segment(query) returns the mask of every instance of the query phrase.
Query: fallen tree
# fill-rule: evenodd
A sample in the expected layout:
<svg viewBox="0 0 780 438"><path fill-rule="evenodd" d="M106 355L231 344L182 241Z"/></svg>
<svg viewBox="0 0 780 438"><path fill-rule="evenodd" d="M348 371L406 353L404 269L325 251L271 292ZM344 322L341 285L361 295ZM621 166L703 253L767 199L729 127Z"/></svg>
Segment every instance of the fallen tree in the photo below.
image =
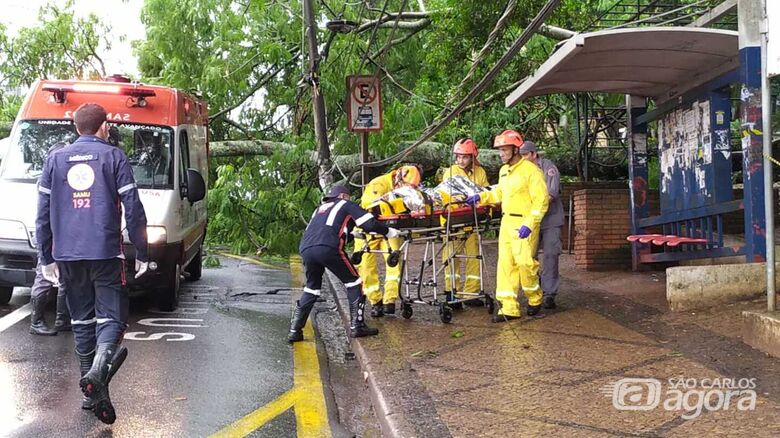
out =
<svg viewBox="0 0 780 438"><path fill-rule="evenodd" d="M243 140L241 141L223 141L210 143L210 154L211 158L259 155L264 156L269 156L281 150L290 150L295 146L288 143L257 140ZM424 175L430 175L440 168L449 166L452 162L451 146L436 142L424 142L404 159L403 163L416 163L422 167ZM348 179L354 183L359 183L360 175L360 157L358 153L354 154L333 156L335 179ZM479 161L485 168L491 181L496 181L501 164L497 150L480 150ZM312 165L316 165L316 152L312 150L309 156ZM399 143L396 152L403 150L411 143ZM402 163L397 163L381 170L382 173ZM380 173L372 168L374 177ZM375 159L382 157L371 157Z"/></svg>

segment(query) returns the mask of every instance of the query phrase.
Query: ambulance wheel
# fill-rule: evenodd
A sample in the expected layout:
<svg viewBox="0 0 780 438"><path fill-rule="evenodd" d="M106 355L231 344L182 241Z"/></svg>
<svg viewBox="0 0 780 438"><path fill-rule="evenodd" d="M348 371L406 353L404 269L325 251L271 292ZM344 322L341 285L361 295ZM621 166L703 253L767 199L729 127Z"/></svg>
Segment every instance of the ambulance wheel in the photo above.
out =
<svg viewBox="0 0 780 438"><path fill-rule="evenodd" d="M8 287L2 286L4 287L0 287L0 305L7 305L9 302L12 296L14 287Z"/></svg>
<svg viewBox="0 0 780 438"><path fill-rule="evenodd" d="M351 255L350 260L353 265L358 265L361 263L362 259L362 252L358 251L356 252L355 252Z"/></svg>
<svg viewBox="0 0 780 438"><path fill-rule="evenodd" d="M493 314L495 309L495 303L492 297L491 297L487 295L485 297L486 307L489 314Z"/></svg>
<svg viewBox="0 0 780 438"><path fill-rule="evenodd" d="M450 323L452 319L452 310L446 303L442 303L441 302L439 311L440 315L440 320L444 323Z"/></svg>
<svg viewBox="0 0 780 438"><path fill-rule="evenodd" d="M159 310L164 311L174 311L178 305L180 282L180 265L176 264L176 265L166 270L163 275L163 286L156 291L157 302Z"/></svg>
<svg viewBox="0 0 780 438"><path fill-rule="evenodd" d="M395 267L398 265L400 257L400 253L397 251L393 251L388 257L387 261L387 265L390 267Z"/></svg>
<svg viewBox="0 0 780 438"><path fill-rule="evenodd" d="M401 314L404 319L409 319L412 317L413 313L412 305L408 302L404 302L402 305L402 310Z"/></svg>
<svg viewBox="0 0 780 438"><path fill-rule="evenodd" d="M200 247L197 253L184 270L189 274L188 279L190 281L196 281L200 279L202 275L202 246Z"/></svg>

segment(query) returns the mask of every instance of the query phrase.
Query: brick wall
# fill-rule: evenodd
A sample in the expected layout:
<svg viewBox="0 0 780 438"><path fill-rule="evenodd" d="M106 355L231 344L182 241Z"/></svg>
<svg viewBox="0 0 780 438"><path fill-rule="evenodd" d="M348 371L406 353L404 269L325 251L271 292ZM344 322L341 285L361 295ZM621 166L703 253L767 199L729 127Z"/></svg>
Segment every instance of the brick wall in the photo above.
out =
<svg viewBox="0 0 780 438"><path fill-rule="evenodd" d="M574 242L575 263L578 268L589 270L602 270L623 269L631 266L630 246L626 238L630 233L629 192L627 188L616 189L587 189L579 190L574 193L574 227L576 231Z"/></svg>
<svg viewBox="0 0 780 438"><path fill-rule="evenodd" d="M561 184L561 200L563 204L563 209L565 213L564 223L561 234L562 245L563 251L568 251L570 247L569 244L569 219L570 197L577 191L585 189L627 189L628 185L627 181L617 181L615 182L573 182ZM572 241L576 241L576 226L572 225ZM628 208L628 203L625 207Z"/></svg>

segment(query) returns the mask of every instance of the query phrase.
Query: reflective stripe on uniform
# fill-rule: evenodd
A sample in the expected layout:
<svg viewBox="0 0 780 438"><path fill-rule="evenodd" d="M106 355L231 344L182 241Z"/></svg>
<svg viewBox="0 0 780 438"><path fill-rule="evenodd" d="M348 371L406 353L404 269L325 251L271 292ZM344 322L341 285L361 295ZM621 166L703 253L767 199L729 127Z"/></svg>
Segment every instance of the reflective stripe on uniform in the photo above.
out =
<svg viewBox="0 0 780 438"><path fill-rule="evenodd" d="M364 288L364 292L367 293L375 291L380 289L380 286L378 285L374 285L376 286L372 286Z"/></svg>
<svg viewBox="0 0 780 438"><path fill-rule="evenodd" d="M122 194L137 187L135 183L131 183L122 187L117 190L118 194Z"/></svg>
<svg viewBox="0 0 780 438"><path fill-rule="evenodd" d="M97 318L96 320L97 324L104 324L115 320L112 319L110 318Z"/></svg>
<svg viewBox="0 0 780 438"><path fill-rule="evenodd" d="M532 210L531 213L532 215L537 216L541 216L541 212L538 210Z"/></svg>
<svg viewBox="0 0 780 438"><path fill-rule="evenodd" d="M373 215L370 213L366 213L355 221L356 225L359 226L360 226L369 220L373 218Z"/></svg>
<svg viewBox="0 0 780 438"><path fill-rule="evenodd" d="M359 278L358 279L352 282L346 283L344 284L346 288L348 288L356 286L361 284L363 279Z"/></svg>
<svg viewBox="0 0 780 438"><path fill-rule="evenodd" d="M385 282L399 282L400 278L397 276L389 276L385 278Z"/></svg>
<svg viewBox="0 0 780 438"><path fill-rule="evenodd" d="M536 285L531 287L527 287L523 286L523 290L526 291L535 291L540 289L540 287L538 283Z"/></svg>
<svg viewBox="0 0 780 438"><path fill-rule="evenodd" d="M320 294L321 296L321 290L319 289L311 289L307 287L304 287L304 292L319 296Z"/></svg>
<svg viewBox="0 0 780 438"><path fill-rule="evenodd" d="M329 226L333 226L337 215L340 209L346 204L346 200L340 200L331 210L326 221L326 225Z"/></svg>
<svg viewBox="0 0 780 438"><path fill-rule="evenodd" d="M516 293L513 291L496 291L496 299L513 299L516 297Z"/></svg>
<svg viewBox="0 0 780 438"><path fill-rule="evenodd" d="M467 275L466 278L469 279L477 280L481 279L481 277L477 275Z"/></svg>
<svg viewBox="0 0 780 438"><path fill-rule="evenodd" d="M94 318L87 320L71 320L71 324L74 325L88 325L96 323L98 321Z"/></svg>
<svg viewBox="0 0 780 438"><path fill-rule="evenodd" d="M51 190L42 186L39 185L38 188L39 192L46 194L51 194Z"/></svg>

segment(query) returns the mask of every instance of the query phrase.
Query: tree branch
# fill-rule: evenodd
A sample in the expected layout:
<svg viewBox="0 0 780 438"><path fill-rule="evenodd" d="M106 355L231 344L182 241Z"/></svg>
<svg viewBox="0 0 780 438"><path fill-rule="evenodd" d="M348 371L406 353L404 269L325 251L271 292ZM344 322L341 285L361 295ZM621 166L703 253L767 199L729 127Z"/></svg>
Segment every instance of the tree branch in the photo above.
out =
<svg viewBox="0 0 780 438"><path fill-rule="evenodd" d="M232 126L233 126L243 132L249 139L253 139L253 137L248 127L242 125L237 122L232 120L227 117L223 117L224 122Z"/></svg>
<svg viewBox="0 0 780 438"><path fill-rule="evenodd" d="M231 105L216 112L211 118L214 119L226 113L231 111L241 105L272 79L281 71L290 65L297 61L299 54L295 54L292 58L282 65L275 64L273 68L264 74L263 78L258 81L247 93L245 93L235 105Z"/></svg>
<svg viewBox="0 0 780 438"><path fill-rule="evenodd" d="M375 60L373 56L369 55L368 54L367 59L379 69L390 81L394 85L400 90L406 94L410 96L419 98L424 102L435 107L440 109L443 106L425 97L416 94L399 83L390 73L385 67L381 65Z"/></svg>
<svg viewBox="0 0 780 438"><path fill-rule="evenodd" d="M515 89L528 79L528 75L502 89L482 100L473 103L464 108L464 112L471 110L477 107L485 106L502 97Z"/></svg>
<svg viewBox="0 0 780 438"><path fill-rule="evenodd" d="M418 33L426 27L431 23L429 20L420 20L428 22L418 28L413 29L413 32L411 32L386 44L386 45L377 52L371 55L371 57L376 58L380 56L384 52L397 45L401 44L409 39Z"/></svg>
<svg viewBox="0 0 780 438"><path fill-rule="evenodd" d="M394 21L399 15L399 13L388 13L379 19L370 21L365 21L353 32L361 33L375 26L380 27L391 27L394 25L389 21ZM430 19L430 13L426 12L413 12L400 12L400 19L417 19L417 22L422 21L421 19ZM399 22L397 27L404 28L401 26L405 22Z"/></svg>

